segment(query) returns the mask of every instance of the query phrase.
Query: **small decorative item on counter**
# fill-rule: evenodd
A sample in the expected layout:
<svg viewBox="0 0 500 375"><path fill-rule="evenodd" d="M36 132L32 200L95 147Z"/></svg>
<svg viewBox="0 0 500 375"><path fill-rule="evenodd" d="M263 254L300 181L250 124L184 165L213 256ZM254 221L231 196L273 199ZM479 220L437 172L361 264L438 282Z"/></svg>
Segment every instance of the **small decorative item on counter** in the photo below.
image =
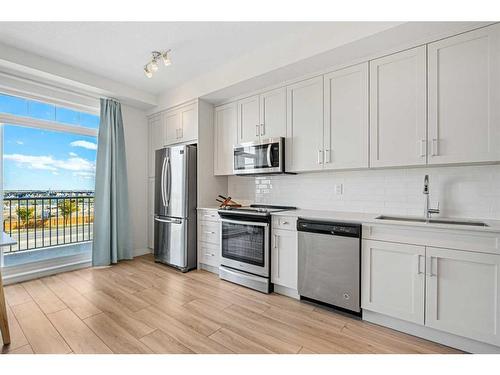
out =
<svg viewBox="0 0 500 375"><path fill-rule="evenodd" d="M217 199L216 197L216 201L221 203L219 207L221 208L228 207L241 207L241 204L238 203L232 200L231 197L227 197L220 195L219 194Z"/></svg>

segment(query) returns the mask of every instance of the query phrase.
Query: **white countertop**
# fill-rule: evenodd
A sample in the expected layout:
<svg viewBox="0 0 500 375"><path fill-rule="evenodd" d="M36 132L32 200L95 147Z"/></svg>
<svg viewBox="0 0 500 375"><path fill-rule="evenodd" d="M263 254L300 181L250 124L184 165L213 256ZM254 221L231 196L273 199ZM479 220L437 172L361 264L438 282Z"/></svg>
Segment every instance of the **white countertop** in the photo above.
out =
<svg viewBox="0 0 500 375"><path fill-rule="evenodd" d="M417 222L393 220L385 220L375 219L382 214L370 213L348 212L321 210L298 209L294 210L276 212L271 215L276 216L288 216L304 218L304 219L319 220L347 222L363 224L381 224L431 228L436 228L452 230L474 231L483 232L500 232L500 220L475 219L456 218L456 220L463 221L463 220L480 221L484 222L488 225L487 227L467 225L446 224L434 223ZM218 210L219 206L207 206L203 207L196 208L201 209ZM434 217L437 219L440 217Z"/></svg>
<svg viewBox="0 0 500 375"><path fill-rule="evenodd" d="M468 220L485 222L488 227L467 225L446 224L390 220L385 220L375 219L381 214L349 212L344 212L320 210L316 210L296 209L298 210L283 211L274 213L271 215L282 216L297 217L314 220L323 220L349 222L363 224L376 224L397 225L417 227L435 228L457 230L485 232L500 232L500 220L466 219L459 218L455 220Z"/></svg>

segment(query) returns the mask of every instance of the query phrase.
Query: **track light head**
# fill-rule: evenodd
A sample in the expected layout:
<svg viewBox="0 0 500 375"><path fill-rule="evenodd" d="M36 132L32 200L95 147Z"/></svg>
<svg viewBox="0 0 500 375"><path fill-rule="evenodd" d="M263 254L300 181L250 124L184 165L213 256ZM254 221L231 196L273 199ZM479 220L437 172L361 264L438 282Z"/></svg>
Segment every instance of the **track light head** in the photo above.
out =
<svg viewBox="0 0 500 375"><path fill-rule="evenodd" d="M170 50L167 50L169 51L165 51L162 55L162 58L165 66L168 66L172 64L169 54Z"/></svg>
<svg viewBox="0 0 500 375"><path fill-rule="evenodd" d="M145 74L148 78L152 78L153 74L151 69L148 63L144 68L144 72Z"/></svg>

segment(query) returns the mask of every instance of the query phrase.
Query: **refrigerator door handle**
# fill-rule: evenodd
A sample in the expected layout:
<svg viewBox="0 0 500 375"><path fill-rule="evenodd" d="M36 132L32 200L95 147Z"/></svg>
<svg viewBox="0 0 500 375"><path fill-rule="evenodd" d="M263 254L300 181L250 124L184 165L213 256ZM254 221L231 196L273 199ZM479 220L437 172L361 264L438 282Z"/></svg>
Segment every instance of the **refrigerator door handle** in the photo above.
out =
<svg viewBox="0 0 500 375"><path fill-rule="evenodd" d="M167 182L167 187L166 185L167 193L166 192L167 201L166 206L168 207L170 203L171 189L171 166L170 159L171 158L167 157L167 168L166 172Z"/></svg>
<svg viewBox="0 0 500 375"><path fill-rule="evenodd" d="M166 156L163 161L161 172L160 183L161 196L163 205L164 206L168 205L167 204L165 194L165 183L164 179L165 173L165 168L167 160Z"/></svg>
<svg viewBox="0 0 500 375"><path fill-rule="evenodd" d="M155 217L154 220L159 222L166 223L178 224L182 224L182 220L178 219L162 219Z"/></svg>

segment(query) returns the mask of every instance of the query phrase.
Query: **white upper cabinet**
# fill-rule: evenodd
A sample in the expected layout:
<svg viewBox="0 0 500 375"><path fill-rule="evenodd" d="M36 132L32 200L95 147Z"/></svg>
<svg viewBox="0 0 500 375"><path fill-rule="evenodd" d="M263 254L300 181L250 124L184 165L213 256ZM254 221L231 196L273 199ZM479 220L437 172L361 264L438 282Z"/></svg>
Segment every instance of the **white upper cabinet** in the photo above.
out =
<svg viewBox="0 0 500 375"><path fill-rule="evenodd" d="M428 90L429 106L429 163L434 164L500 161L500 26L498 24L428 44L429 86Z"/></svg>
<svg viewBox="0 0 500 375"><path fill-rule="evenodd" d="M252 142L259 140L261 128L260 124L259 103L259 95L258 95L238 101L237 106L238 110L238 127L237 131L238 135L238 143Z"/></svg>
<svg viewBox="0 0 500 375"><path fill-rule="evenodd" d="M425 257L425 247L405 244L368 240L362 240L362 308L408 321L424 325Z"/></svg>
<svg viewBox="0 0 500 375"><path fill-rule="evenodd" d="M188 106L183 107L179 110L180 114L180 136L181 142L186 142L193 141L198 139L198 111L197 104L193 104Z"/></svg>
<svg viewBox="0 0 500 375"><path fill-rule="evenodd" d="M305 80L287 87L287 131L286 150L285 154L286 160L286 170L293 172L319 170L323 168L323 76L319 76L311 79Z"/></svg>
<svg viewBox="0 0 500 375"><path fill-rule="evenodd" d="M164 113L165 141L165 145L169 145L179 143L189 142L197 139L198 131L197 104L194 104L186 106Z"/></svg>
<svg viewBox="0 0 500 375"><path fill-rule="evenodd" d="M261 138L271 138L286 137L286 88L280 88L274 90L268 91L260 95L260 127L261 125L260 134Z"/></svg>
<svg viewBox="0 0 500 375"><path fill-rule="evenodd" d="M238 101L238 143L252 142L263 139L286 136L286 88L279 88Z"/></svg>
<svg viewBox="0 0 500 375"><path fill-rule="evenodd" d="M181 128L180 117L180 113L176 111L171 112L163 114L163 119L165 130L165 136L164 145L168 145L173 144L178 142L179 138L179 129Z"/></svg>
<svg viewBox="0 0 500 375"><path fill-rule="evenodd" d="M370 62L370 167L403 166L426 164L426 79L426 46L416 48L377 59Z"/></svg>
<svg viewBox="0 0 500 375"><path fill-rule="evenodd" d="M215 108L214 133L214 175L229 175L233 174L233 146L238 143L237 140L237 103L230 103Z"/></svg>
<svg viewBox="0 0 500 375"><path fill-rule="evenodd" d="M330 73L324 76L324 169L368 168L369 111L368 94L369 89L368 74L368 62Z"/></svg>
<svg viewBox="0 0 500 375"><path fill-rule="evenodd" d="M155 177L155 151L164 147L165 135L165 128L161 116L157 116L149 119L149 170L148 177Z"/></svg>
<svg viewBox="0 0 500 375"><path fill-rule="evenodd" d="M427 259L426 304L425 325L430 327L495 345L500 345L500 256L496 255L431 247L426 247Z"/></svg>

